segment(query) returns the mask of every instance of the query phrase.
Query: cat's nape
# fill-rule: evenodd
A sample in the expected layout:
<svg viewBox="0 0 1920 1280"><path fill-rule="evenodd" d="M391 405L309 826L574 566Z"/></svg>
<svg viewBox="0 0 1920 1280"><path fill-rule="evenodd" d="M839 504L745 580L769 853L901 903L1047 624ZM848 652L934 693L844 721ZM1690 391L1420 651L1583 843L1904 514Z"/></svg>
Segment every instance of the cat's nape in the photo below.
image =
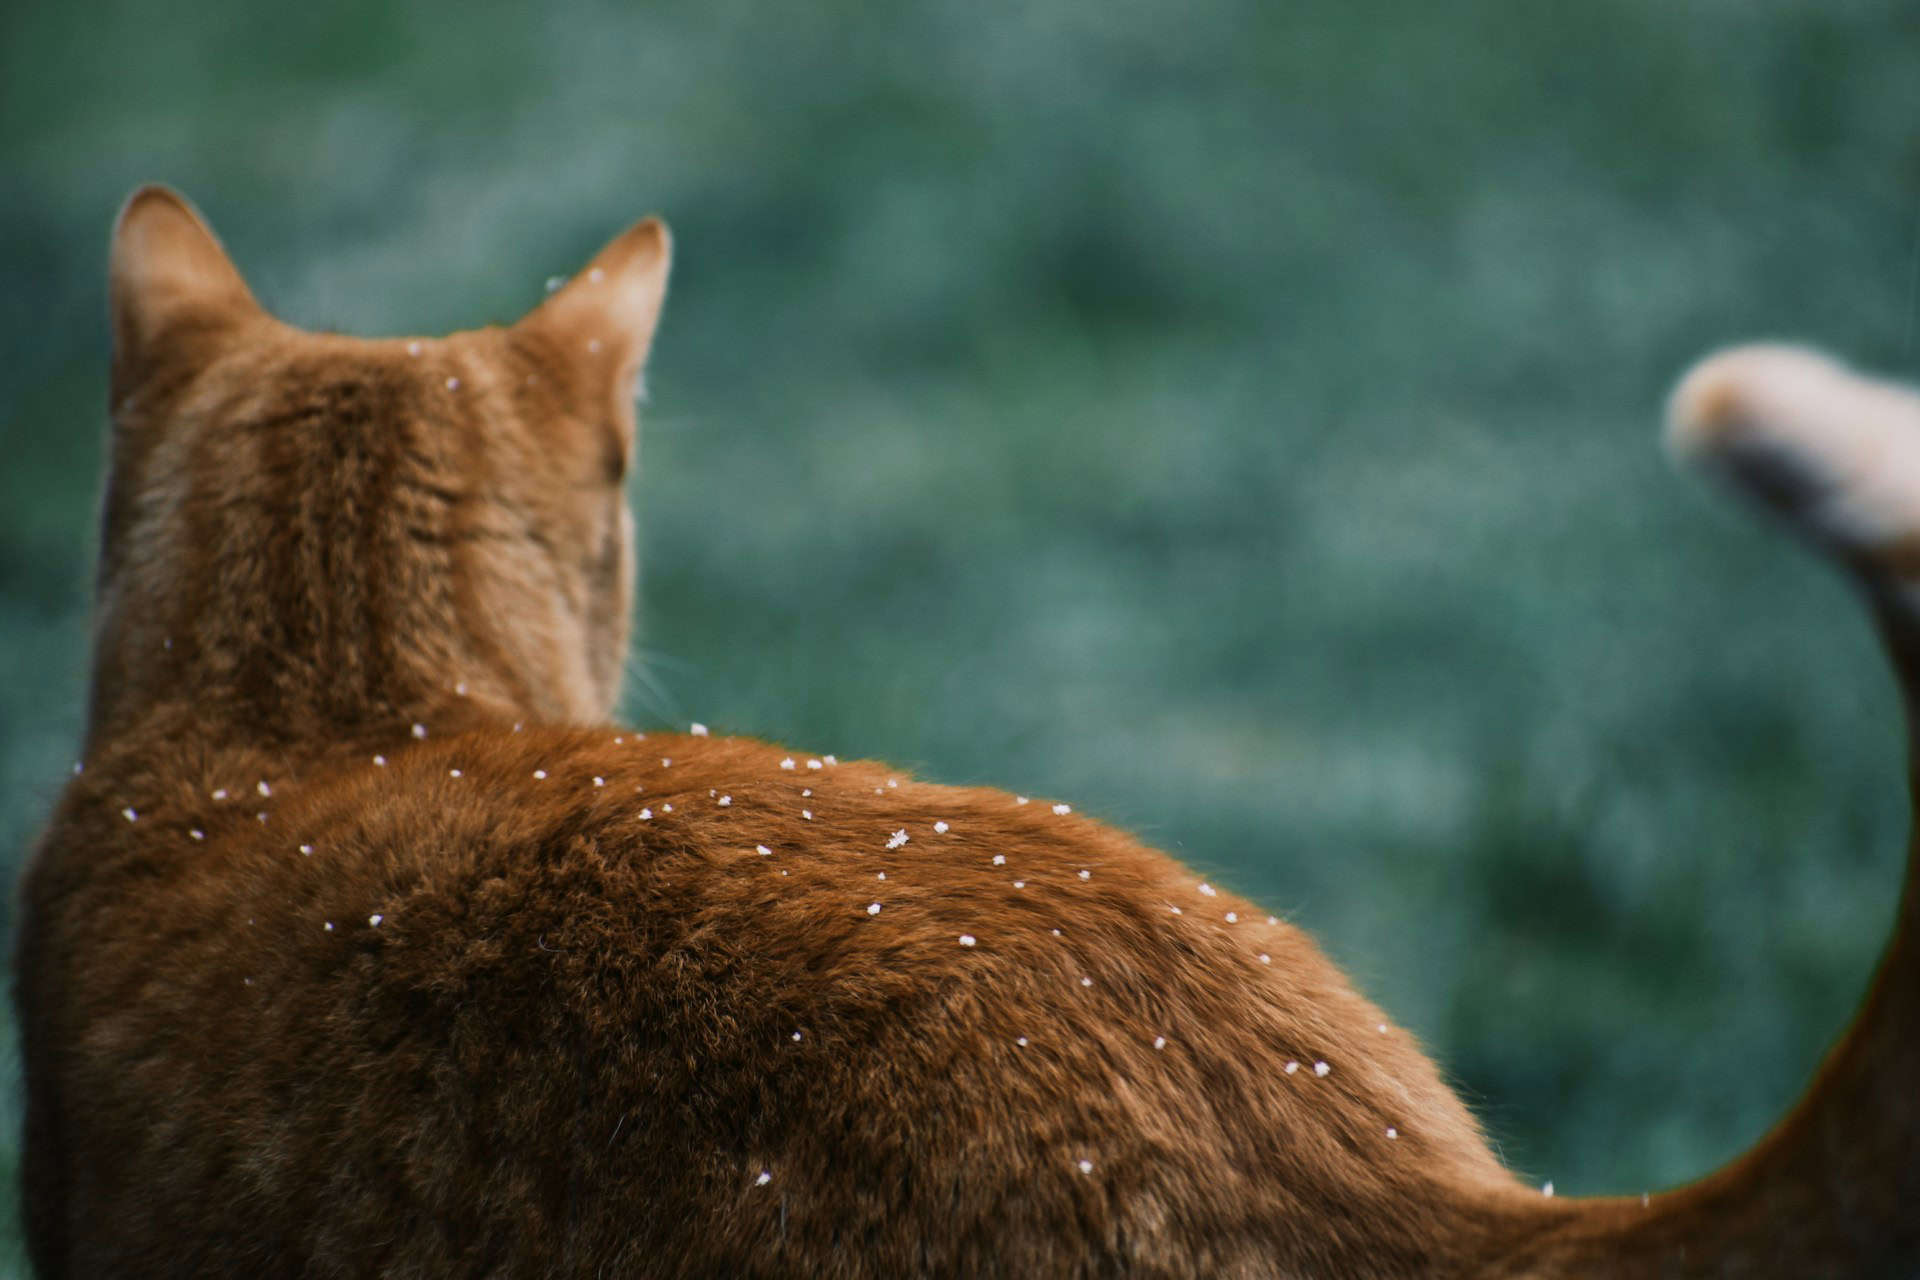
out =
<svg viewBox="0 0 1920 1280"><path fill-rule="evenodd" d="M660 223L640 222L517 325L437 338L366 340L298 331L268 316L199 218L171 192L144 190L122 212L111 258L114 419L85 768L69 784L24 881L15 988L27 1067L26 1221L42 1275L1048 1275L1285 1276L1910 1275L1920 1268L1920 1026L1909 903L1869 1004L1799 1110L1748 1158L1690 1189L1617 1201L1548 1198L1508 1176L1414 1040L1357 993L1300 931L1063 804L923 783L895 769L741 739L609 727L631 609L631 528L622 494L636 427L631 400L664 296L670 248ZM1920 401L1803 354L1760 350L1705 365L1675 397L1675 435L1863 575L1910 689L1920 466L1883 466L1920 442Z"/></svg>

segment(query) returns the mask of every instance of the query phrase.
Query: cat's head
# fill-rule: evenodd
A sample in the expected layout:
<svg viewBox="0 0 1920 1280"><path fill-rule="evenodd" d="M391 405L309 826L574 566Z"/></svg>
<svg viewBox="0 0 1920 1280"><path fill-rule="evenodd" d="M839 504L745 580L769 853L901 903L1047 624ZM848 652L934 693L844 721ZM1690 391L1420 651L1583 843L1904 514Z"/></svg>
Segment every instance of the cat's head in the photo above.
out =
<svg viewBox="0 0 1920 1280"><path fill-rule="evenodd" d="M554 721L599 721L613 708L623 667L634 578L633 530L624 488L635 455L635 396L665 292L671 243L657 219L638 222L518 323L433 338L364 339L295 329L262 309L210 230L177 194L150 186L131 197L115 226L110 265L113 433L103 520L91 733L126 722L156 700L189 696L243 713L353 721L419 714L455 688L480 703Z"/></svg>

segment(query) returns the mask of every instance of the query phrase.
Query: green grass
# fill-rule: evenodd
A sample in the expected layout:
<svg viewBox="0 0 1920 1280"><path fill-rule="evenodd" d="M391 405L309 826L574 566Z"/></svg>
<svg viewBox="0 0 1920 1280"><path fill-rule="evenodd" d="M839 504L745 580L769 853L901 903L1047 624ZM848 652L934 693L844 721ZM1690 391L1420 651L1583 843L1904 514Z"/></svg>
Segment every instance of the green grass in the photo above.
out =
<svg viewBox="0 0 1920 1280"><path fill-rule="evenodd" d="M1331 4L768 6L688 1L641 8L207 4L164 19L137 6L10 7L0 19L0 430L0 852L23 850L70 761L84 692L87 587L104 405L103 248L112 210L137 181L167 179L201 203L268 304L294 322L366 332L427 331L511 318L628 220L658 208L674 222L679 255L637 480L646 562L637 720L689 720L1063 798L1136 831L1298 921L1441 1057L1517 1167L1568 1192L1635 1190L1699 1175L1750 1143L1790 1101L1858 999L1891 916L1904 820L1895 698L1864 623L1838 582L1661 460L1655 436L1662 395L1689 358L1744 336L1801 336L1895 373L1914 369L1920 22L1897 3Z"/></svg>

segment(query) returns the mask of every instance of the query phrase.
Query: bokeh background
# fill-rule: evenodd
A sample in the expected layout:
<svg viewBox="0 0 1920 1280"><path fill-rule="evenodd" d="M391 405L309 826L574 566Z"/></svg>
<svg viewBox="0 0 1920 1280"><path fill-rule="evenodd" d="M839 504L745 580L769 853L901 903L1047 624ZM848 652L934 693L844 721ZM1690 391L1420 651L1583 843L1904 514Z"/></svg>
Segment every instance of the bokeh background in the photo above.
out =
<svg viewBox="0 0 1920 1280"><path fill-rule="evenodd" d="M634 216L663 210L677 230L675 287L654 363L638 481L646 580L627 714L644 725L688 720L1068 800L1139 833L1312 930L1360 984L1428 1041L1519 1171L1570 1192L1635 1191L1698 1176L1752 1142L1791 1101L1859 998L1891 917L1905 817L1894 694L1864 622L1838 581L1660 455L1660 402L1689 358L1734 338L1799 336L1890 372L1914 372L1920 245L1920 12L1894 1L1614 0L1605 3L1143 0L774 5L702 0L650 4L29 4L0 8L0 852L18 862L77 745L105 396L104 244L116 205L138 181L168 180L201 204L268 305L293 322L365 333L430 332L513 318Z"/></svg>

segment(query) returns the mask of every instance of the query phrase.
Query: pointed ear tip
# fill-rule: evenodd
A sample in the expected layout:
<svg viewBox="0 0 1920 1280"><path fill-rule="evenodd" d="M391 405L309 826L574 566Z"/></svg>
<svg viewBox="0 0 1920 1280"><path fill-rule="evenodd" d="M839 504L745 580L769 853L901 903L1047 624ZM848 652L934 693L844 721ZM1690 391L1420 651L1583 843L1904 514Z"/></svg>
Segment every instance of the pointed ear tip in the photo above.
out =
<svg viewBox="0 0 1920 1280"><path fill-rule="evenodd" d="M153 213L162 211L184 215L197 222L201 221L190 204L180 194L164 184L148 183L139 187L130 194L122 205L114 223L116 235L138 219L143 219Z"/></svg>
<svg viewBox="0 0 1920 1280"><path fill-rule="evenodd" d="M226 254L213 230L190 201L171 188L161 184L145 184L134 191L123 204L112 230L109 269L116 272L153 261L159 256L185 251L200 257L208 247L223 262Z"/></svg>
<svg viewBox="0 0 1920 1280"><path fill-rule="evenodd" d="M637 222L629 233L637 247L664 260L670 260L672 255L672 235L668 224L659 215L650 215Z"/></svg>

